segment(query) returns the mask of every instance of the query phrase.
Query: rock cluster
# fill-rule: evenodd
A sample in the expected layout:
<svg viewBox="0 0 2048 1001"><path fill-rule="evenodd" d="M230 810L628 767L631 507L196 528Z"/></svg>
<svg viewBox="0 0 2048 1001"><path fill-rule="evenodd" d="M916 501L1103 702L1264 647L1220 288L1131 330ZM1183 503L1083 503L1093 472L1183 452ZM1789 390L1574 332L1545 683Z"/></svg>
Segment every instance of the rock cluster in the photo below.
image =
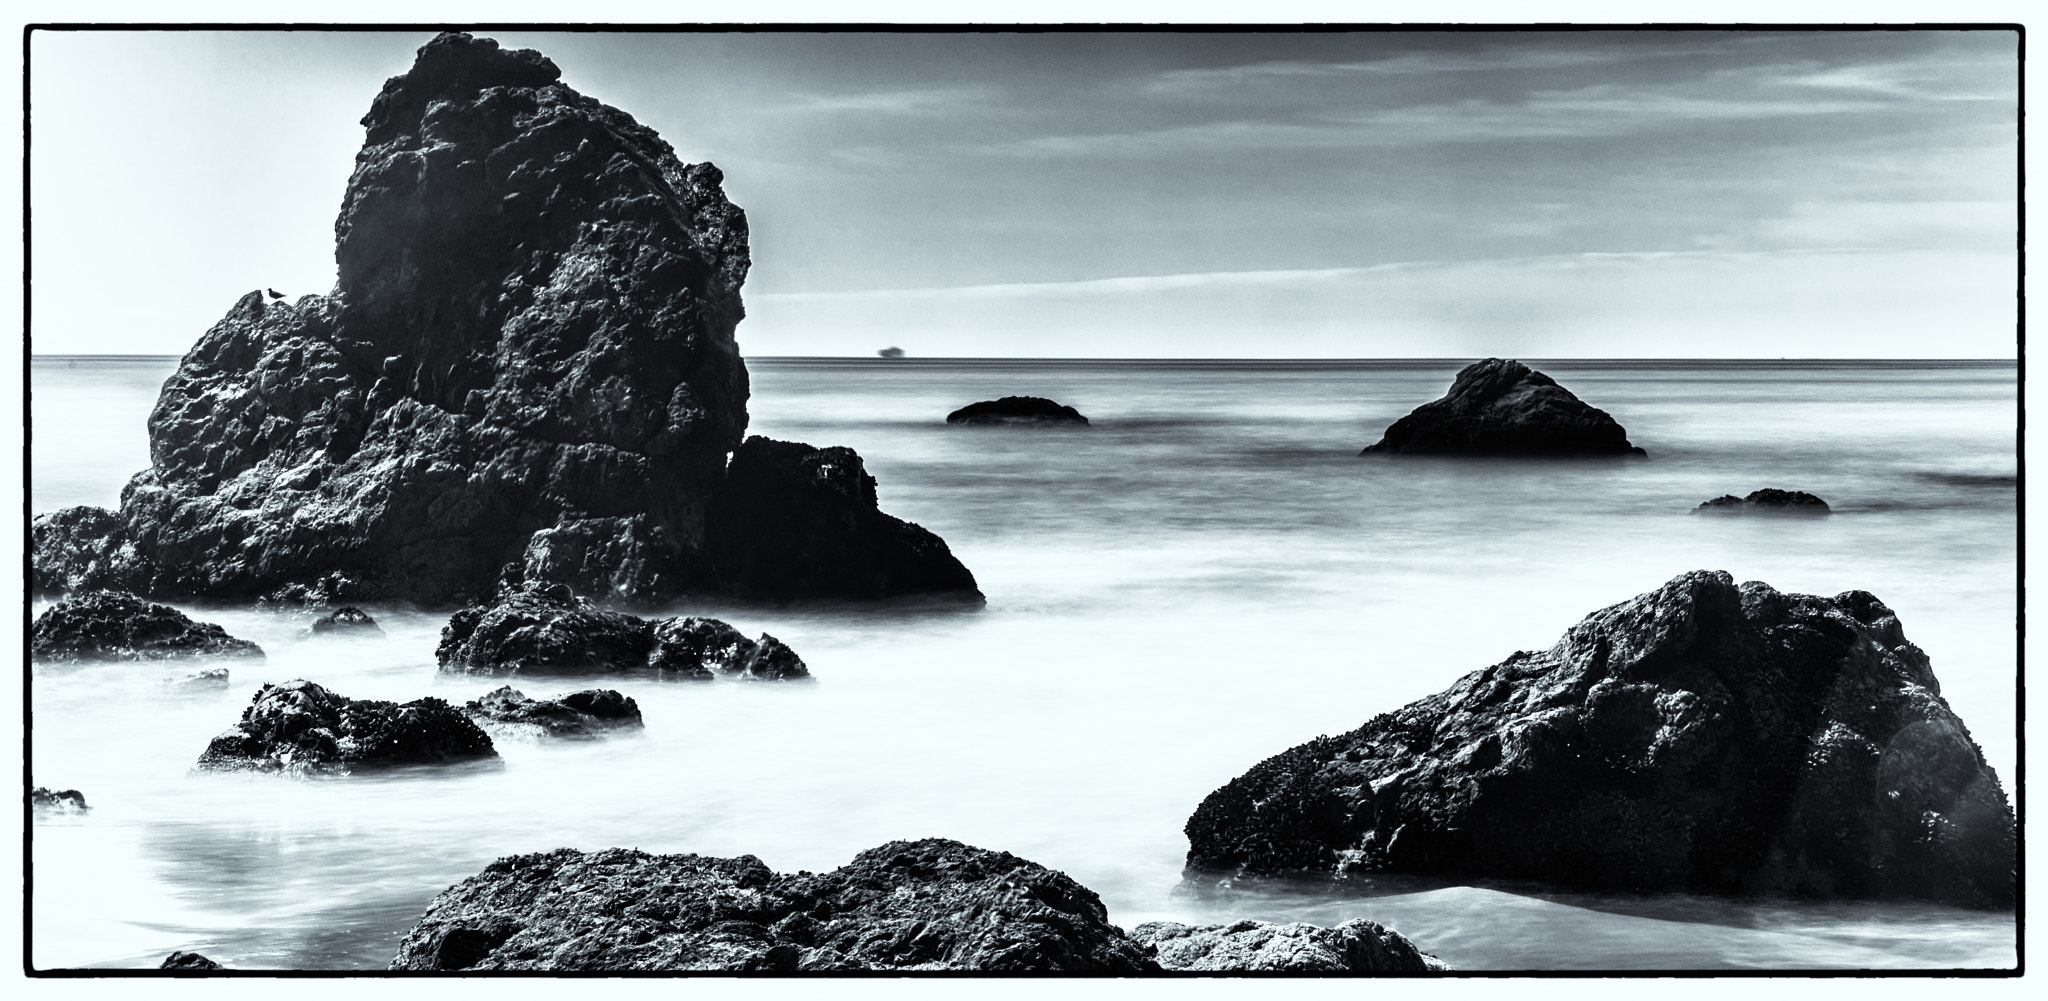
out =
<svg viewBox="0 0 2048 1001"><path fill-rule="evenodd" d="M1074 408L1045 398L1009 396L993 401L983 401L974 403L949 413L946 419L948 424L1073 423L1086 425L1090 422Z"/></svg>
<svg viewBox="0 0 2048 1001"><path fill-rule="evenodd" d="M552 700L536 700L509 686L503 686L464 705L463 711L473 719L486 725L526 727L536 729L542 736L561 739L593 739L615 730L643 727L644 723L636 701L613 689L591 689L564 695Z"/></svg>
<svg viewBox="0 0 2048 1001"><path fill-rule="evenodd" d="M1380 453L1491 456L1643 456L1645 451L1628 443L1625 430L1608 413L1589 406L1548 376L1516 361L1488 358L1461 369L1446 396L1419 407L1387 428L1381 440L1363 450L1362 454Z"/></svg>
<svg viewBox="0 0 2048 1001"><path fill-rule="evenodd" d="M1832 511L1824 500L1810 493L1766 488L1755 491L1744 497L1725 495L1703 502L1694 509L1694 514L1760 514L1827 515Z"/></svg>
<svg viewBox="0 0 2048 1001"><path fill-rule="evenodd" d="M714 619L679 617L656 621L599 609L561 585L527 584L507 587L491 605L466 608L454 614L444 629L435 654L443 672L497 675L648 675L671 680L708 680L718 676L750 680L808 679L810 672L796 653L767 633L752 641L725 623Z"/></svg>
<svg viewBox="0 0 2048 1001"><path fill-rule="evenodd" d="M39 786L31 789L30 800L33 812L38 816L53 814L78 814L88 812L89 808L81 792L77 790L53 790Z"/></svg>
<svg viewBox="0 0 2048 1001"><path fill-rule="evenodd" d="M1353 919L1330 929L1305 923L1275 924L1253 920L1195 927L1173 922L1147 922L1129 932L1132 940L1153 948L1159 964L1165 969L1212 972L1425 972L1449 970L1449 965L1417 949L1410 940L1367 919Z"/></svg>
<svg viewBox="0 0 2048 1001"><path fill-rule="evenodd" d="M128 593L95 590L58 602L38 616L31 629L30 656L35 662L57 664L104 661L152 661L200 657L263 658L263 652L256 644L230 636L219 625L196 622L170 606L149 602Z"/></svg>
<svg viewBox="0 0 2048 1001"><path fill-rule="evenodd" d="M872 488L859 497L859 461L849 450L814 450L838 475L819 478L818 460L783 469L783 455L726 468L747 427L748 376L734 339L749 260L745 215L725 198L716 166L683 164L651 128L566 86L547 57L447 32L422 47L410 71L387 82L362 121L367 133L335 223L338 282L332 293L270 303L260 290L243 297L185 356L149 416L151 465L127 484L118 513L73 507L35 520L33 589L44 595L108 586L153 596L330 603L392 600L447 607L490 596L507 564L608 600L656 605L687 593L732 592L768 598L888 596L930 589L978 600L971 577L936 536L874 511ZM803 553L865 562L807 568L752 547L787 536L804 540ZM743 498L765 491L796 491L766 508Z"/></svg>
<svg viewBox="0 0 2048 1001"><path fill-rule="evenodd" d="M1736 586L1727 573L1697 571L1585 618L1547 652L1522 652L1350 733L1317 739L1268 759L1207 797L1187 821L1189 878L1200 882L1219 874L1411 872L1533 880L1598 888L1781 893L1825 897L1901 897L2000 909L2014 905L2015 819L1995 774L1943 698L1925 653L1907 640L1894 613L1866 591L1823 597L1781 593L1758 581Z"/></svg>
<svg viewBox="0 0 2048 1001"><path fill-rule="evenodd" d="M402 704L383 701L348 699L307 680L294 680L261 688L235 727L214 738L198 760L197 770L277 772L297 776L335 775L407 765L435 765L497 758L491 738L460 711L438 698L428 697Z"/></svg>

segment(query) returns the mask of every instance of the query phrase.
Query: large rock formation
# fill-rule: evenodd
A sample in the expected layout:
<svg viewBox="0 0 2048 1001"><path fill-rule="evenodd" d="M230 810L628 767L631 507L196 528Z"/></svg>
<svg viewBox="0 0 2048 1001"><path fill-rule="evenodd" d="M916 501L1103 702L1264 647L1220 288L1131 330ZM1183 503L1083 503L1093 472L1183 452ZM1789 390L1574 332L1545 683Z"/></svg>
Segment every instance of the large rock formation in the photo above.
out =
<svg viewBox="0 0 2048 1001"><path fill-rule="evenodd" d="M653 604L692 591L741 591L771 598L822 594L867 597L937 588L977 600L971 578L936 537L879 514L786 526L794 535L873 532L812 550L875 564L819 568L801 586L753 573L743 558L763 532L709 539L706 521L746 427L747 374L734 340L749 259L745 215L725 199L716 166L682 164L655 131L559 82L559 69L541 54L447 32L422 47L410 72L388 81L361 122L368 130L335 227L339 281L332 294L274 303L251 291L188 352L148 419L152 464L124 489L119 515L71 508L35 523L37 593L110 585L156 595L327 601L400 600L446 606L490 595L505 565L612 600ZM775 481L774 489L834 491L800 477ZM787 507L840 504L830 496L778 498Z"/></svg>
<svg viewBox="0 0 2048 1001"><path fill-rule="evenodd" d="M1742 514L1825 515L1832 513L1824 499L1810 493L1769 488L1754 491L1745 497L1725 495L1703 502L1694 509L1695 514Z"/></svg>
<svg viewBox="0 0 2048 1001"><path fill-rule="evenodd" d="M555 675L560 676L646 674L669 680L709 680L720 676L744 680L802 680L811 676L796 653L769 634L752 641L721 620L681 616L655 622L597 608L562 585L537 585L530 582L506 587L492 604L458 610L443 629L436 655L442 672L496 675Z"/></svg>
<svg viewBox="0 0 2048 1001"><path fill-rule="evenodd" d="M1086 425L1090 422L1074 408L1046 398L1008 396L997 400L976 402L949 413L946 419L947 424L1028 424L1061 423Z"/></svg>
<svg viewBox="0 0 2048 1001"><path fill-rule="evenodd" d="M1381 440L1360 453L1440 454L1486 456L1560 456L1645 455L1644 450L1628 443L1625 430L1605 412L1589 406L1549 377L1516 361L1488 358L1461 369L1445 397L1422 405L1387 428Z"/></svg>
<svg viewBox="0 0 2048 1001"><path fill-rule="evenodd" d="M1250 920L1224 925L1191 926L1173 922L1149 922L1132 929L1129 937L1154 949L1157 960L1164 969L1211 972L1429 972L1449 969L1448 964L1418 950L1410 940L1367 919L1352 919L1332 928L1300 923L1279 924Z"/></svg>
<svg viewBox="0 0 2048 1001"><path fill-rule="evenodd" d="M732 859L685 855L659 856L625 848L586 853L569 849L504 858L437 896L400 945L392 970L745 971L943 970L1144 972L1158 970L1148 951L1110 924L1098 896L1063 874L1014 856L940 839L884 844L829 873L776 874L751 855Z"/></svg>
<svg viewBox="0 0 2048 1001"><path fill-rule="evenodd" d="M1405 872L1537 880L1600 888L1786 893L1828 897L1905 897L2000 909L2014 905L2014 817L1994 772L1943 699L1926 655L1906 639L1894 613L1870 594L1854 590L1832 598L1780 593L1758 581L1736 586L1725 572L1698 571L1585 618L1547 652L1520 652L1433 695L1336 737L1324 736L1268 759L1207 797L1187 822L1190 879L1226 874Z"/></svg>
<svg viewBox="0 0 2048 1001"><path fill-rule="evenodd" d="M297 776L336 775L410 765L441 765L499 757L490 738L461 712L436 697L427 697L400 705L386 701L348 699L303 679L261 687L235 727L214 738L198 760L197 770L275 772Z"/></svg>
<svg viewBox="0 0 2048 1001"><path fill-rule="evenodd" d="M103 661L153 661L202 657L263 658L263 652L255 643L233 637L217 624L196 622L170 606L149 602L130 594L97 590L56 603L41 614L32 625L30 651L34 662L60 664Z"/></svg>

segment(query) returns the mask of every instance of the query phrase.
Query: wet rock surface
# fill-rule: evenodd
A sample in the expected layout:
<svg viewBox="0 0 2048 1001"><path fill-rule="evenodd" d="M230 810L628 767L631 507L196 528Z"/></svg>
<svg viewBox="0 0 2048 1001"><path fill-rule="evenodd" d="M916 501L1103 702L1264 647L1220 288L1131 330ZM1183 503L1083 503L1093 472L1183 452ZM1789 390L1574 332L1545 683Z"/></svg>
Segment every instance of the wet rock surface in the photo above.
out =
<svg viewBox="0 0 2048 1001"><path fill-rule="evenodd" d="M198 694L225 690L231 686L230 671L226 668L211 668L180 675L166 677L161 681L161 685L175 694Z"/></svg>
<svg viewBox="0 0 2048 1001"><path fill-rule="evenodd" d="M800 656L769 634L752 641L727 624L714 618L678 617L650 622L628 614L601 610L563 586L526 583L506 587L492 604L464 609L451 616L435 653L442 672L496 675L646 675L669 680L710 680L719 676L747 680L793 680L811 677Z"/></svg>
<svg viewBox="0 0 2048 1001"><path fill-rule="evenodd" d="M1591 888L1923 899L1970 907L2014 906L2015 819L1996 776L1943 698L1926 654L1907 640L1894 613L1866 591L1823 597L1781 593L1758 581L1736 586L1726 573L1695 570L1651 592L1591 614L1546 652L1523 652L1344 735L1319 737L1267 760L1205 798L1187 822L1189 879L1198 885L1232 874L1408 872L1529 880Z"/></svg>
<svg viewBox="0 0 2048 1001"><path fill-rule="evenodd" d="M197 762L197 770L274 772L297 776L339 775L410 765L439 765L498 758L490 737L465 715L439 698L428 697L401 704L385 701L349 699L302 679L260 688L235 727L214 738Z"/></svg>
<svg viewBox="0 0 2048 1001"><path fill-rule="evenodd" d="M1032 424L1061 423L1086 425L1090 422L1074 408L1045 398L1009 396L997 400L976 402L949 413L946 419L947 424Z"/></svg>
<svg viewBox="0 0 2048 1001"><path fill-rule="evenodd" d="M616 730L641 728L644 724L637 701L613 689L589 689L547 700L536 700L509 686L503 686L465 705L462 710L473 719L487 725L532 727L545 737L561 739L594 739Z"/></svg>
<svg viewBox="0 0 2048 1001"><path fill-rule="evenodd" d="M1587 404L1549 377L1516 361L1488 358L1460 370L1446 396L1419 407L1387 428L1381 440L1363 450L1362 454L1385 453L1490 456L1643 456L1644 450L1629 443L1624 429L1608 414Z"/></svg>
<svg viewBox="0 0 2048 1001"><path fill-rule="evenodd" d="M1751 492L1745 497L1725 495L1703 502L1694 509L1695 514L1733 515L1745 514L1828 515L1832 510L1823 499L1810 493L1766 488Z"/></svg>
<svg viewBox="0 0 2048 1001"><path fill-rule="evenodd" d="M36 663L61 664L116 661L154 661L200 657L263 658L263 652L256 644L230 636L219 625L196 622L174 608L120 592L99 591L80 594L54 604L37 617L31 629L30 656Z"/></svg>
<svg viewBox="0 0 2048 1001"><path fill-rule="evenodd" d="M343 606L326 615L314 620L309 627L310 634L316 636L375 638L385 635L373 618L361 609L353 606Z"/></svg>
<svg viewBox="0 0 2048 1001"><path fill-rule="evenodd" d="M181 951L176 951L166 956L158 968L164 970L193 971L208 971L225 969L222 965L200 954Z"/></svg>
<svg viewBox="0 0 2048 1001"><path fill-rule="evenodd" d="M52 597L97 590L134 591L145 587L154 573L136 550L119 515L99 507L78 506L36 516L31 526L31 592L33 597Z"/></svg>
<svg viewBox="0 0 2048 1001"><path fill-rule="evenodd" d="M77 790L53 790L39 786L31 790L30 801L33 812L36 816L54 815L81 814L89 811L84 796Z"/></svg>
<svg viewBox="0 0 2048 1001"><path fill-rule="evenodd" d="M1369 920L1353 919L1331 928L1302 923L1278 924L1249 920L1228 924L1193 926L1172 922L1148 922L1131 929L1130 939L1155 949L1158 963L1167 970L1224 972L1267 971L1351 973L1366 972L1430 972L1450 969L1446 963L1420 951L1403 936Z"/></svg>
<svg viewBox="0 0 2048 1001"><path fill-rule="evenodd" d="M1147 950L1110 924L1098 896L1063 874L1014 856L940 839L890 843L861 853L847 865L827 873L776 874L754 857L655 856L627 848L585 853L569 849L505 858L436 897L400 945L393 970L632 970L796 971L927 970L1148 972L1158 970Z"/></svg>

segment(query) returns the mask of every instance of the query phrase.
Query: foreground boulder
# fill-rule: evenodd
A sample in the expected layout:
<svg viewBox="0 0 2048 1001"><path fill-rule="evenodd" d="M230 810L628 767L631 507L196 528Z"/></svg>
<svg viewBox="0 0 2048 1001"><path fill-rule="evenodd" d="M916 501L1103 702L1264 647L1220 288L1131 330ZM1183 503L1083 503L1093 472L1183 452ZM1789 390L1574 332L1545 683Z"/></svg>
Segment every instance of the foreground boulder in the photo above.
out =
<svg viewBox="0 0 2048 1001"><path fill-rule="evenodd" d="M1135 927L1129 937L1154 949L1157 961L1164 969L1213 972L1266 971L1311 972L1429 972L1450 969L1446 963L1420 951L1408 939L1372 921L1354 918L1331 929L1304 923L1277 924L1248 920L1226 925L1191 926L1173 922L1149 922Z"/></svg>
<svg viewBox="0 0 2048 1001"><path fill-rule="evenodd" d="M1064 423L1087 425L1090 421L1075 409L1045 398L1009 396L993 401L977 402L949 413L946 419L947 424L1019 424Z"/></svg>
<svg viewBox="0 0 2048 1001"><path fill-rule="evenodd" d="M499 757L489 736L458 710L438 698L428 697L403 704L382 701L349 699L302 679L259 689L236 726L213 739L198 761L198 770L277 772L297 776L334 775L401 766L457 763Z"/></svg>
<svg viewBox="0 0 2048 1001"><path fill-rule="evenodd" d="M528 727L537 730L542 736L561 739L593 739L615 730L641 728L644 724L637 701L615 690L591 689L568 694L552 700L536 700L509 686L503 686L465 704L462 710L474 720L487 725Z"/></svg>
<svg viewBox="0 0 2048 1001"><path fill-rule="evenodd" d="M506 587L492 605L467 608L455 613L443 630L436 654L442 672L496 675L594 675L647 674L669 680L709 680L719 676L747 680L808 679L808 670L796 653L767 633L752 641L722 621L682 616L653 622L627 614L601 610L563 586L526 584Z"/></svg>
<svg viewBox="0 0 2048 1001"><path fill-rule="evenodd" d="M2014 904L2014 817L1998 781L1964 726L1942 699L1926 654L1907 640L1893 612L1866 591L1826 597L1779 593L1761 581L1736 586L1725 572L1697 571L1587 617L1546 652L1522 652L1350 733L1317 739L1268 759L1207 797L1187 822L1189 878L1201 885L1217 874L1406 872L1532 880L1606 889L1784 893L1820 897L1906 897L1985 909Z"/></svg>
<svg viewBox="0 0 2048 1001"><path fill-rule="evenodd" d="M44 594L108 585L156 596L313 603L403 601L448 608L491 595L506 564L614 601L659 605L687 593L726 592L868 598L935 588L974 594L971 579L935 537L872 511L842 518L838 497L786 499L779 507L718 500L728 483L727 460L745 434L748 376L734 339L750 259L745 215L727 200L715 165L685 165L652 129L566 86L546 56L448 32L423 45L410 71L387 81L361 122L367 131L335 225L338 280L333 294L272 302L253 290L198 340L166 383L148 422L152 465L128 482L118 512L72 509L37 520L33 587ZM806 539L806 553L867 562L795 572L764 556L777 573L755 573L749 546L786 536ZM706 518L720 504L739 535L720 539ZM783 525L774 516L816 508L832 516ZM735 469L734 490L763 490Z"/></svg>
<svg viewBox="0 0 2048 1001"><path fill-rule="evenodd" d="M1758 514L1827 515L1832 511L1824 500L1810 493L1767 488L1755 491L1744 497L1726 495L1703 502L1694 509L1694 514Z"/></svg>
<svg viewBox="0 0 2048 1001"><path fill-rule="evenodd" d="M152 661L204 657L263 658L263 652L256 644L230 636L219 625L197 622L170 606L149 602L128 593L96 590L54 604L35 620L31 632L30 655L35 662L57 664L106 661Z"/></svg>
<svg viewBox="0 0 2048 1001"><path fill-rule="evenodd" d="M175 951L165 957L158 969L184 971L209 971L225 969L221 964L198 953Z"/></svg>
<svg viewBox="0 0 2048 1001"><path fill-rule="evenodd" d="M392 970L684 971L776 971L924 970L1149 972L1159 970L1146 949L1112 926L1097 895L1063 874L1011 855L940 839L891 843L862 852L850 864L826 873L776 874L754 857L659 856L625 848L586 853L569 849L504 858L437 896L402 941Z"/></svg>
<svg viewBox="0 0 2048 1001"><path fill-rule="evenodd" d="M1380 441L1364 449L1361 454L1382 453L1493 456L1643 456L1645 451L1628 443L1625 430L1605 412L1591 407L1544 374L1515 361L1489 358L1461 369L1446 396L1421 406L1389 427Z"/></svg>
<svg viewBox="0 0 2048 1001"><path fill-rule="evenodd" d="M32 809L35 815L81 814L89 811L84 796L77 790L54 790L38 786L31 790L30 799Z"/></svg>

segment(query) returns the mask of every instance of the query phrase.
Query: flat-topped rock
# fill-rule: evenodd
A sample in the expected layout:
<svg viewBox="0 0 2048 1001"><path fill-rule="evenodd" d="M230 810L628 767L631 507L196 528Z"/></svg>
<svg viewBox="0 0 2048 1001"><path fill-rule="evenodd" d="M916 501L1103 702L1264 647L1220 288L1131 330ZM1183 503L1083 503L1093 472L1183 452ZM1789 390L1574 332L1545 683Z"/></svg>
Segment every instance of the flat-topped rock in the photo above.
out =
<svg viewBox="0 0 2048 1001"><path fill-rule="evenodd" d="M1045 398L1022 396L1007 396L997 400L976 402L949 413L946 419L947 424L1034 424L1061 423L1086 425L1090 422L1074 408Z"/></svg>
<svg viewBox="0 0 2048 1001"><path fill-rule="evenodd" d="M548 738L579 740L593 739L617 730L642 728L645 724L636 701L614 689L589 689L547 700L536 700L509 686L503 686L464 705L463 711L473 719L487 726L527 727Z"/></svg>
<svg viewBox="0 0 2048 1001"><path fill-rule="evenodd" d="M30 655L36 663L63 664L91 662L154 661L193 658L263 658L263 652L255 643L230 636L220 625L195 621L176 609L121 592L98 591L79 594L53 605L36 618L31 630Z"/></svg>
<svg viewBox="0 0 2048 1001"><path fill-rule="evenodd" d="M600 609L563 586L527 584L508 586L493 603L456 612L444 629L436 653L441 671L452 673L573 676L646 675L669 680L708 680L721 677L743 680L799 680L811 677L800 656L769 634L752 641L720 620L682 616L656 621Z"/></svg>
<svg viewBox="0 0 2048 1001"><path fill-rule="evenodd" d="M1169 922L1148 922L1131 929L1130 939L1153 948L1163 969L1211 972L1268 972L1272 971L1348 973L1389 972L1435 972L1449 969L1449 965L1423 952L1403 936L1367 919L1352 919L1332 928L1303 923L1276 924L1252 920L1201 926Z"/></svg>
<svg viewBox="0 0 2048 1001"><path fill-rule="evenodd" d="M1515 361L1489 357L1460 370L1446 396L1419 407L1387 428L1381 440L1360 453L1492 456L1643 456L1644 450L1629 443L1625 431L1608 413L1590 406L1548 376Z"/></svg>
<svg viewBox="0 0 2048 1001"><path fill-rule="evenodd" d="M1824 500L1810 493L1766 488L1754 491L1745 497L1725 495L1703 502L1694 509L1694 514L1734 515L1747 514L1786 515L1827 515L1832 511Z"/></svg>
<svg viewBox="0 0 2048 1001"><path fill-rule="evenodd" d="M236 725L213 740L199 758L196 770L273 772L297 776L344 775L356 772L412 765L442 765L498 758L492 739L463 713L436 697L426 697L406 703L346 698L300 678L280 684L266 684L258 691Z"/></svg>
<svg viewBox="0 0 2048 1001"><path fill-rule="evenodd" d="M1317 738L1260 763L1206 798L1186 823L1189 879L1201 886L1218 875L1418 873L1527 880L1600 889L1790 894L1813 897L1914 898L1972 907L2014 906L2015 820L1995 773L1944 699L1926 654L1908 640L1894 612L1865 591L1849 591L1831 598L1781 593L1758 581L1737 586L1725 572L1697 571L1585 618L1548 651L1520 653L1348 733Z"/></svg>

